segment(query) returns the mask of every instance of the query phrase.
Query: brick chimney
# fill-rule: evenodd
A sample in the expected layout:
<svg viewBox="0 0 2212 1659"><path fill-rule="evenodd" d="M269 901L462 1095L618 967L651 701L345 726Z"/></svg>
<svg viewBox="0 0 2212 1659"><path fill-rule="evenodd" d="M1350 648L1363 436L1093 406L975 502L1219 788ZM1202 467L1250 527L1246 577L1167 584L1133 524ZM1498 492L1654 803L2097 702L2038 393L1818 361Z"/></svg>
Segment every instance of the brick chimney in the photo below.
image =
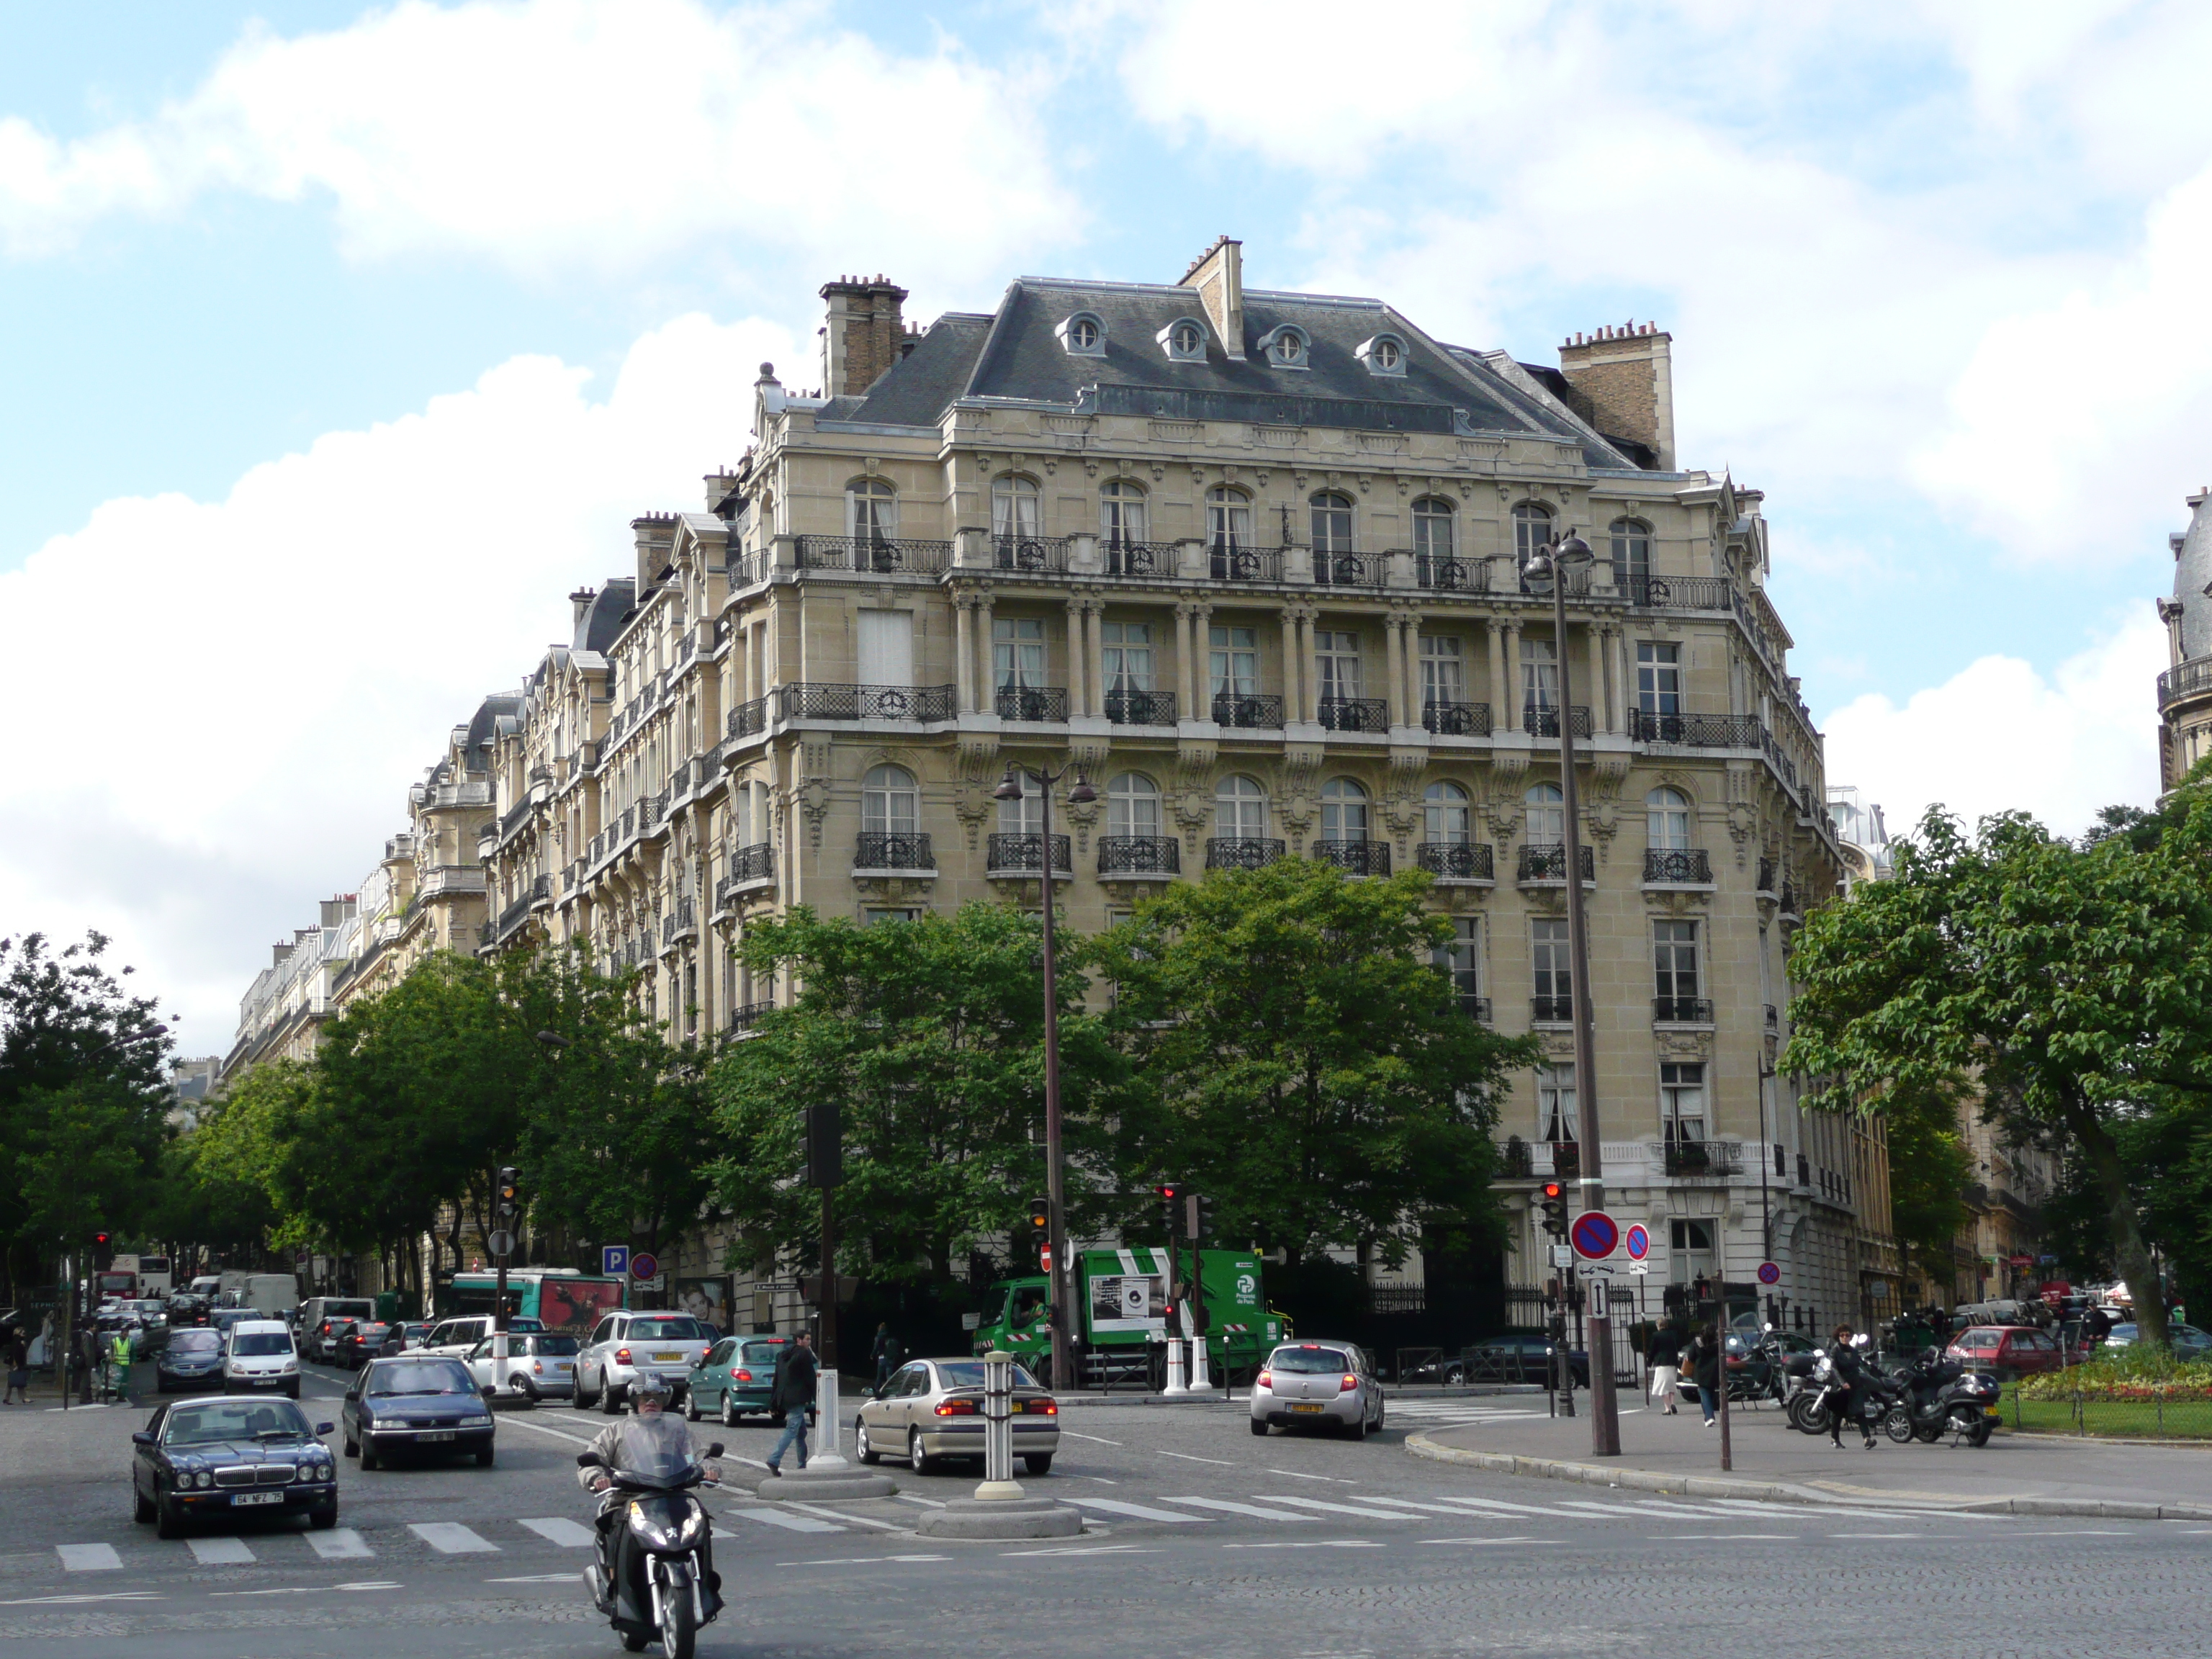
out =
<svg viewBox="0 0 2212 1659"><path fill-rule="evenodd" d="M1618 327L1603 327L1588 337L1580 333L1561 344L1559 358L1561 373L1584 405L1581 412L1601 434L1641 444L1652 453L1658 470L1674 471L1676 461L1672 408L1670 336L1650 322L1639 325L1632 321Z"/></svg>
<svg viewBox="0 0 2212 1659"><path fill-rule="evenodd" d="M828 397L861 395L902 356L906 337L901 307L908 293L878 274L873 279L844 276L823 285L818 292L827 306L823 331L823 393Z"/></svg>
<svg viewBox="0 0 2212 1659"><path fill-rule="evenodd" d="M1246 355L1242 303L1241 242L1224 234L1189 266L1177 285L1194 289L1206 316L1229 358L1240 362Z"/></svg>
<svg viewBox="0 0 2212 1659"><path fill-rule="evenodd" d="M636 592L641 603L672 559L678 520L674 514L648 514L632 520L636 560Z"/></svg>

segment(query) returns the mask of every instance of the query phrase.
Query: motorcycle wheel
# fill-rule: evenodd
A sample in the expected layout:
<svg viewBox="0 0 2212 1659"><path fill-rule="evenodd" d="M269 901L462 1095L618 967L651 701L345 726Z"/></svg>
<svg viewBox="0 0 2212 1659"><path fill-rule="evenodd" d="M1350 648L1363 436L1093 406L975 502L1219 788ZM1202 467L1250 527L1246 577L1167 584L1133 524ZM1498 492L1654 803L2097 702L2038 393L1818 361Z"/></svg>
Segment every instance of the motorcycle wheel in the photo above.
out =
<svg viewBox="0 0 2212 1659"><path fill-rule="evenodd" d="M1904 1406L1892 1407L1885 1415L1882 1425L1885 1432L1893 1443L1900 1444L1909 1443L1915 1435L1910 1412Z"/></svg>
<svg viewBox="0 0 2212 1659"><path fill-rule="evenodd" d="M663 1649L667 1659L694 1659L696 1634L696 1615L688 1588L671 1596L665 1605L661 1634Z"/></svg>
<svg viewBox="0 0 2212 1659"><path fill-rule="evenodd" d="M647 1646L649 1638L643 1635L629 1632L621 1632L621 1639L624 1650L631 1652L641 1652Z"/></svg>
<svg viewBox="0 0 2212 1659"><path fill-rule="evenodd" d="M1816 1407L1816 1396L1809 1393L1802 1393L1792 1398L1787 1408L1788 1419L1791 1427L1807 1435L1817 1435L1826 1429L1826 1413Z"/></svg>
<svg viewBox="0 0 2212 1659"><path fill-rule="evenodd" d="M1935 1444L1941 1437L1943 1431L1940 1425L1928 1425L1915 1429L1915 1438L1925 1444Z"/></svg>
<svg viewBox="0 0 2212 1659"><path fill-rule="evenodd" d="M1985 1419L1976 1425L1968 1437L1968 1444L1978 1449L1985 1447L1991 1437L1993 1431L1991 1424Z"/></svg>

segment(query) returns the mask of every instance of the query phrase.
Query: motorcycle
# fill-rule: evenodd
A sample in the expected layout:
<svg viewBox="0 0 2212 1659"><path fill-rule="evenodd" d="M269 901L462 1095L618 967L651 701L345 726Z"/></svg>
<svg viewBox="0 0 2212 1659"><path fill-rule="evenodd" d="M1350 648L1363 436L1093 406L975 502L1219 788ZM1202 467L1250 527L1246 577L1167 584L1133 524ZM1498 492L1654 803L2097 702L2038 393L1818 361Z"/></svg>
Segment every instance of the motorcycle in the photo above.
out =
<svg viewBox="0 0 2212 1659"><path fill-rule="evenodd" d="M1828 1432L1830 1399L1843 1391L1843 1385L1836 1376L1832 1361L1825 1350L1816 1350L1813 1355L1798 1357L1810 1362L1784 1407L1789 1425L1808 1436Z"/></svg>
<svg viewBox="0 0 2212 1659"><path fill-rule="evenodd" d="M690 1489L708 1482L682 1419L662 1413L629 1417L623 1421L615 1465L593 1450L578 1455L578 1467L605 1469L611 1482L603 1499L599 1531L599 1559L586 1569L586 1581L599 1612L608 1619L626 1650L635 1653L658 1639L668 1659L692 1659L698 1630L722 1611L719 1575L711 1567L709 1516ZM724 1449L717 1442L706 1448L705 1459L718 1457Z"/></svg>
<svg viewBox="0 0 2212 1659"><path fill-rule="evenodd" d="M1930 1445L1948 1433L1978 1449L1987 1444L1998 1418L1997 1403L2001 1390L1995 1377L1930 1355L1908 1367L1902 1378L1907 1389L1904 1397L1889 1409L1883 1418L1884 1431L1900 1444L1914 1438Z"/></svg>

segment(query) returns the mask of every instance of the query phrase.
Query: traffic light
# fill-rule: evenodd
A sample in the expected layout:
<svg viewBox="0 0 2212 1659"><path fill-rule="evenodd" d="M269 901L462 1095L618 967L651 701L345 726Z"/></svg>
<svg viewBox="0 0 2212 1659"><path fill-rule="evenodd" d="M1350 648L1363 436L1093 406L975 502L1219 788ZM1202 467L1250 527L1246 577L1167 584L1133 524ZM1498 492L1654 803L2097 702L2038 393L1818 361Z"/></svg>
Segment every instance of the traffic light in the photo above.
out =
<svg viewBox="0 0 2212 1659"><path fill-rule="evenodd" d="M842 1112L836 1101L828 1101L808 1106L805 1110L804 1184L817 1188L833 1188L842 1184Z"/></svg>
<svg viewBox="0 0 2212 1659"><path fill-rule="evenodd" d="M106 1249L112 1243L112 1234L106 1231L96 1231L91 1236L91 1243L96 1249Z"/></svg>
<svg viewBox="0 0 2212 1659"><path fill-rule="evenodd" d="M1038 1234L1048 1234L1050 1228L1049 1200L1042 1197L1030 1200L1027 1212L1028 1225Z"/></svg>
<svg viewBox="0 0 2212 1659"><path fill-rule="evenodd" d="M495 1213L501 1222L512 1221L519 1213L520 1170L513 1166L504 1166L498 1170L495 1199Z"/></svg>
<svg viewBox="0 0 2212 1659"><path fill-rule="evenodd" d="M1162 1220L1164 1232L1171 1242L1180 1235L1182 1217L1178 1213L1181 1202L1188 1194L1188 1190L1185 1184L1176 1182L1167 1182L1160 1184L1157 1190L1161 1204Z"/></svg>
<svg viewBox="0 0 2212 1659"><path fill-rule="evenodd" d="M1193 1193L1188 1200L1188 1231L1190 1238L1196 1240L1212 1237L1214 1231L1217 1201L1212 1195Z"/></svg>
<svg viewBox="0 0 2212 1659"><path fill-rule="evenodd" d="M1025 1212L1025 1223L1036 1249L1041 1271L1050 1272L1050 1211L1048 1199L1039 1198L1030 1201Z"/></svg>
<svg viewBox="0 0 2212 1659"><path fill-rule="evenodd" d="M1553 1182L1543 1185L1541 1206L1545 1231L1556 1237L1565 1237L1567 1233L1567 1207L1564 1188L1561 1182Z"/></svg>

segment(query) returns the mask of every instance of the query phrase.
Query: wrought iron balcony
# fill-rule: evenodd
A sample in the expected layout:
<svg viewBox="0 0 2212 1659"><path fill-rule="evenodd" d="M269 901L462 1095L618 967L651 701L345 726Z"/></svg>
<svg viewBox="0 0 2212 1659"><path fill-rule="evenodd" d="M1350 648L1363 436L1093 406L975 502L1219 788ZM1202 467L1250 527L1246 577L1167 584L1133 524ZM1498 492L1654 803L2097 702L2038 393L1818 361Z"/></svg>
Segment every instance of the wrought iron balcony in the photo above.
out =
<svg viewBox="0 0 2212 1659"><path fill-rule="evenodd" d="M799 683L778 689L782 719L876 720L934 723L954 720L957 709L956 686L907 686Z"/></svg>
<svg viewBox="0 0 2212 1659"><path fill-rule="evenodd" d="M798 566L803 569L839 569L874 574L910 573L939 574L951 566L951 543L890 538L803 536L798 538Z"/></svg>
<svg viewBox="0 0 2212 1659"><path fill-rule="evenodd" d="M1045 838L1041 832L994 832L987 837L987 872L992 874L1008 872L1042 872L1046 854ZM1055 878L1072 875L1072 843L1069 836L1055 833L1050 839L1051 868Z"/></svg>
<svg viewBox="0 0 2212 1659"><path fill-rule="evenodd" d="M1386 735L1389 729L1389 705L1384 698L1326 697L1319 701L1317 710L1319 723L1324 730Z"/></svg>
<svg viewBox="0 0 2212 1659"><path fill-rule="evenodd" d="M1559 735L1559 713L1557 708L1526 703L1522 711L1522 729L1536 737L1557 739ZM1592 729L1589 707L1577 705L1571 712L1572 734L1577 738L1589 738Z"/></svg>
<svg viewBox="0 0 2212 1659"><path fill-rule="evenodd" d="M744 1031L751 1029L762 1017L774 1011L775 1005L770 1000L760 1000L735 1006L731 1012L728 1026L734 1030Z"/></svg>
<svg viewBox="0 0 2212 1659"><path fill-rule="evenodd" d="M1668 1177L1727 1177L1740 1175L1743 1168L1741 1142L1681 1139L1668 1140L1663 1148L1663 1170Z"/></svg>
<svg viewBox="0 0 2212 1659"><path fill-rule="evenodd" d="M1643 880L1645 884L1711 885L1713 881L1709 854L1706 849L1673 849L1647 848L1644 854Z"/></svg>
<svg viewBox="0 0 2212 1659"><path fill-rule="evenodd" d="M1176 719L1175 693L1115 687L1105 691L1104 713L1110 723L1134 726L1173 726Z"/></svg>
<svg viewBox="0 0 2212 1659"><path fill-rule="evenodd" d="M1500 1151L1499 1174L1504 1179L1528 1179L1533 1177L1533 1163L1528 1145L1517 1135L1510 1136Z"/></svg>
<svg viewBox="0 0 2212 1659"><path fill-rule="evenodd" d="M1573 1018L1573 1003L1571 993L1537 994L1532 998L1532 1023L1539 1024L1571 1024Z"/></svg>
<svg viewBox="0 0 2212 1659"><path fill-rule="evenodd" d="M878 870L935 870L935 865L928 833L862 831L857 841L854 869Z"/></svg>
<svg viewBox="0 0 2212 1659"><path fill-rule="evenodd" d="M1108 538L1100 549L1105 573L1113 576L1152 578L1173 578L1176 573L1176 545L1172 543L1144 542Z"/></svg>
<svg viewBox="0 0 2212 1659"><path fill-rule="evenodd" d="M1254 548L1218 541L1210 547L1209 567L1211 576L1217 580L1237 582L1280 582L1282 564L1281 550Z"/></svg>
<svg viewBox="0 0 2212 1659"><path fill-rule="evenodd" d="M734 707L729 711L726 722L726 735L732 739L760 734L765 728L768 706L766 697L756 698Z"/></svg>
<svg viewBox="0 0 2212 1659"><path fill-rule="evenodd" d="M1065 538L1031 537L994 536L992 539L994 567L1002 570L1039 573L1062 573L1067 569L1068 547Z"/></svg>
<svg viewBox="0 0 2212 1659"><path fill-rule="evenodd" d="M773 843L759 842L739 848L730 854L728 875L733 879L740 882L771 878L774 873Z"/></svg>
<svg viewBox="0 0 2212 1659"><path fill-rule="evenodd" d="M1212 837L1206 841L1206 866L1208 870L1260 868L1285 857L1285 842L1278 838Z"/></svg>
<svg viewBox="0 0 2212 1659"><path fill-rule="evenodd" d="M1248 695L1217 691L1212 699L1212 718L1219 726L1240 728L1280 728L1284 725L1282 697L1276 695Z"/></svg>
<svg viewBox="0 0 2212 1659"><path fill-rule="evenodd" d="M2159 674L2157 681L2158 706L2162 712L2172 703L2212 692L2212 655L2187 660Z"/></svg>
<svg viewBox="0 0 2212 1659"><path fill-rule="evenodd" d="M1769 856L1760 856L1757 867L1757 890L1762 893L1772 893L1776 891L1775 880L1777 871L1776 860Z"/></svg>
<svg viewBox="0 0 2212 1659"><path fill-rule="evenodd" d="M1176 838L1165 836L1131 836L1101 837L1098 842L1098 873L1102 876L1119 874L1173 875L1180 872L1180 844Z"/></svg>
<svg viewBox="0 0 2212 1659"><path fill-rule="evenodd" d="M1487 737L1492 734L1492 714L1489 703L1457 701L1427 701L1423 705L1422 724L1429 732L1439 735Z"/></svg>
<svg viewBox="0 0 2212 1659"><path fill-rule="evenodd" d="M1390 873L1391 849L1387 842L1379 841L1323 839L1309 843L1308 854L1315 861L1330 864L1357 876L1387 876Z"/></svg>
<svg viewBox="0 0 2212 1659"><path fill-rule="evenodd" d="M1714 1024L1714 1008L1711 1000L1691 996L1660 996L1653 1000L1653 1021L1655 1024L1688 1024L1708 1025Z"/></svg>
<svg viewBox="0 0 2212 1659"><path fill-rule="evenodd" d="M1756 717L1678 713L1656 713L1634 708L1629 712L1630 735L1635 741L1703 748L1759 749L1763 728Z"/></svg>
<svg viewBox="0 0 2212 1659"><path fill-rule="evenodd" d="M1460 993L1457 997L1457 1006L1463 1014L1480 1024L1492 1024L1492 1006L1490 999L1486 996L1473 993Z"/></svg>
<svg viewBox="0 0 2212 1659"><path fill-rule="evenodd" d="M1341 587L1378 587L1383 586L1388 561L1385 555L1343 551L1324 551L1316 548L1312 554L1313 581L1318 586Z"/></svg>
<svg viewBox="0 0 2212 1659"><path fill-rule="evenodd" d="M553 881L550 873L538 875L534 878L530 890L529 900L533 906L550 904L553 894Z"/></svg>
<svg viewBox="0 0 2212 1659"><path fill-rule="evenodd" d="M1494 880L1494 848L1489 844L1468 842L1423 842L1416 847L1417 866L1442 879L1462 880Z"/></svg>
<svg viewBox="0 0 2212 1659"><path fill-rule="evenodd" d="M1764 1027L1769 1035L1778 1035L1779 1026L1778 1008L1774 1005L1763 1005Z"/></svg>
<svg viewBox="0 0 2212 1659"><path fill-rule="evenodd" d="M1642 608L1698 611L1725 611L1730 609L1731 586L1727 579L1710 577L1682 577L1616 574L1615 580L1631 605Z"/></svg>
<svg viewBox="0 0 2212 1659"><path fill-rule="evenodd" d="M1449 976L1452 982L1452 1003L1462 1012L1484 1024L1491 1022L1491 1006L1489 999L1479 992L1479 974L1474 969L1450 970Z"/></svg>
<svg viewBox="0 0 2212 1659"><path fill-rule="evenodd" d="M1792 881L1785 878L1780 897L1779 908L1782 913L1793 915L1801 915L1799 895Z"/></svg>
<svg viewBox="0 0 2212 1659"><path fill-rule="evenodd" d="M1068 694L1066 688L1015 686L1000 686L994 694L994 712L1000 720L1024 722L1064 724L1068 720Z"/></svg>
<svg viewBox="0 0 2212 1659"><path fill-rule="evenodd" d="M670 948L681 939L696 932L692 902L688 897L679 898L673 911L662 919L661 942L664 949Z"/></svg>
<svg viewBox="0 0 2212 1659"><path fill-rule="evenodd" d="M1565 881L1567 865L1564 843L1524 843L1519 849L1516 879L1521 882ZM1581 847L1581 878L1587 883L1595 880L1594 850L1587 845Z"/></svg>
<svg viewBox="0 0 2212 1659"><path fill-rule="evenodd" d="M1416 581L1420 587L1449 592L1486 592L1488 566L1486 561L1462 558L1449 555L1416 554L1414 563Z"/></svg>

